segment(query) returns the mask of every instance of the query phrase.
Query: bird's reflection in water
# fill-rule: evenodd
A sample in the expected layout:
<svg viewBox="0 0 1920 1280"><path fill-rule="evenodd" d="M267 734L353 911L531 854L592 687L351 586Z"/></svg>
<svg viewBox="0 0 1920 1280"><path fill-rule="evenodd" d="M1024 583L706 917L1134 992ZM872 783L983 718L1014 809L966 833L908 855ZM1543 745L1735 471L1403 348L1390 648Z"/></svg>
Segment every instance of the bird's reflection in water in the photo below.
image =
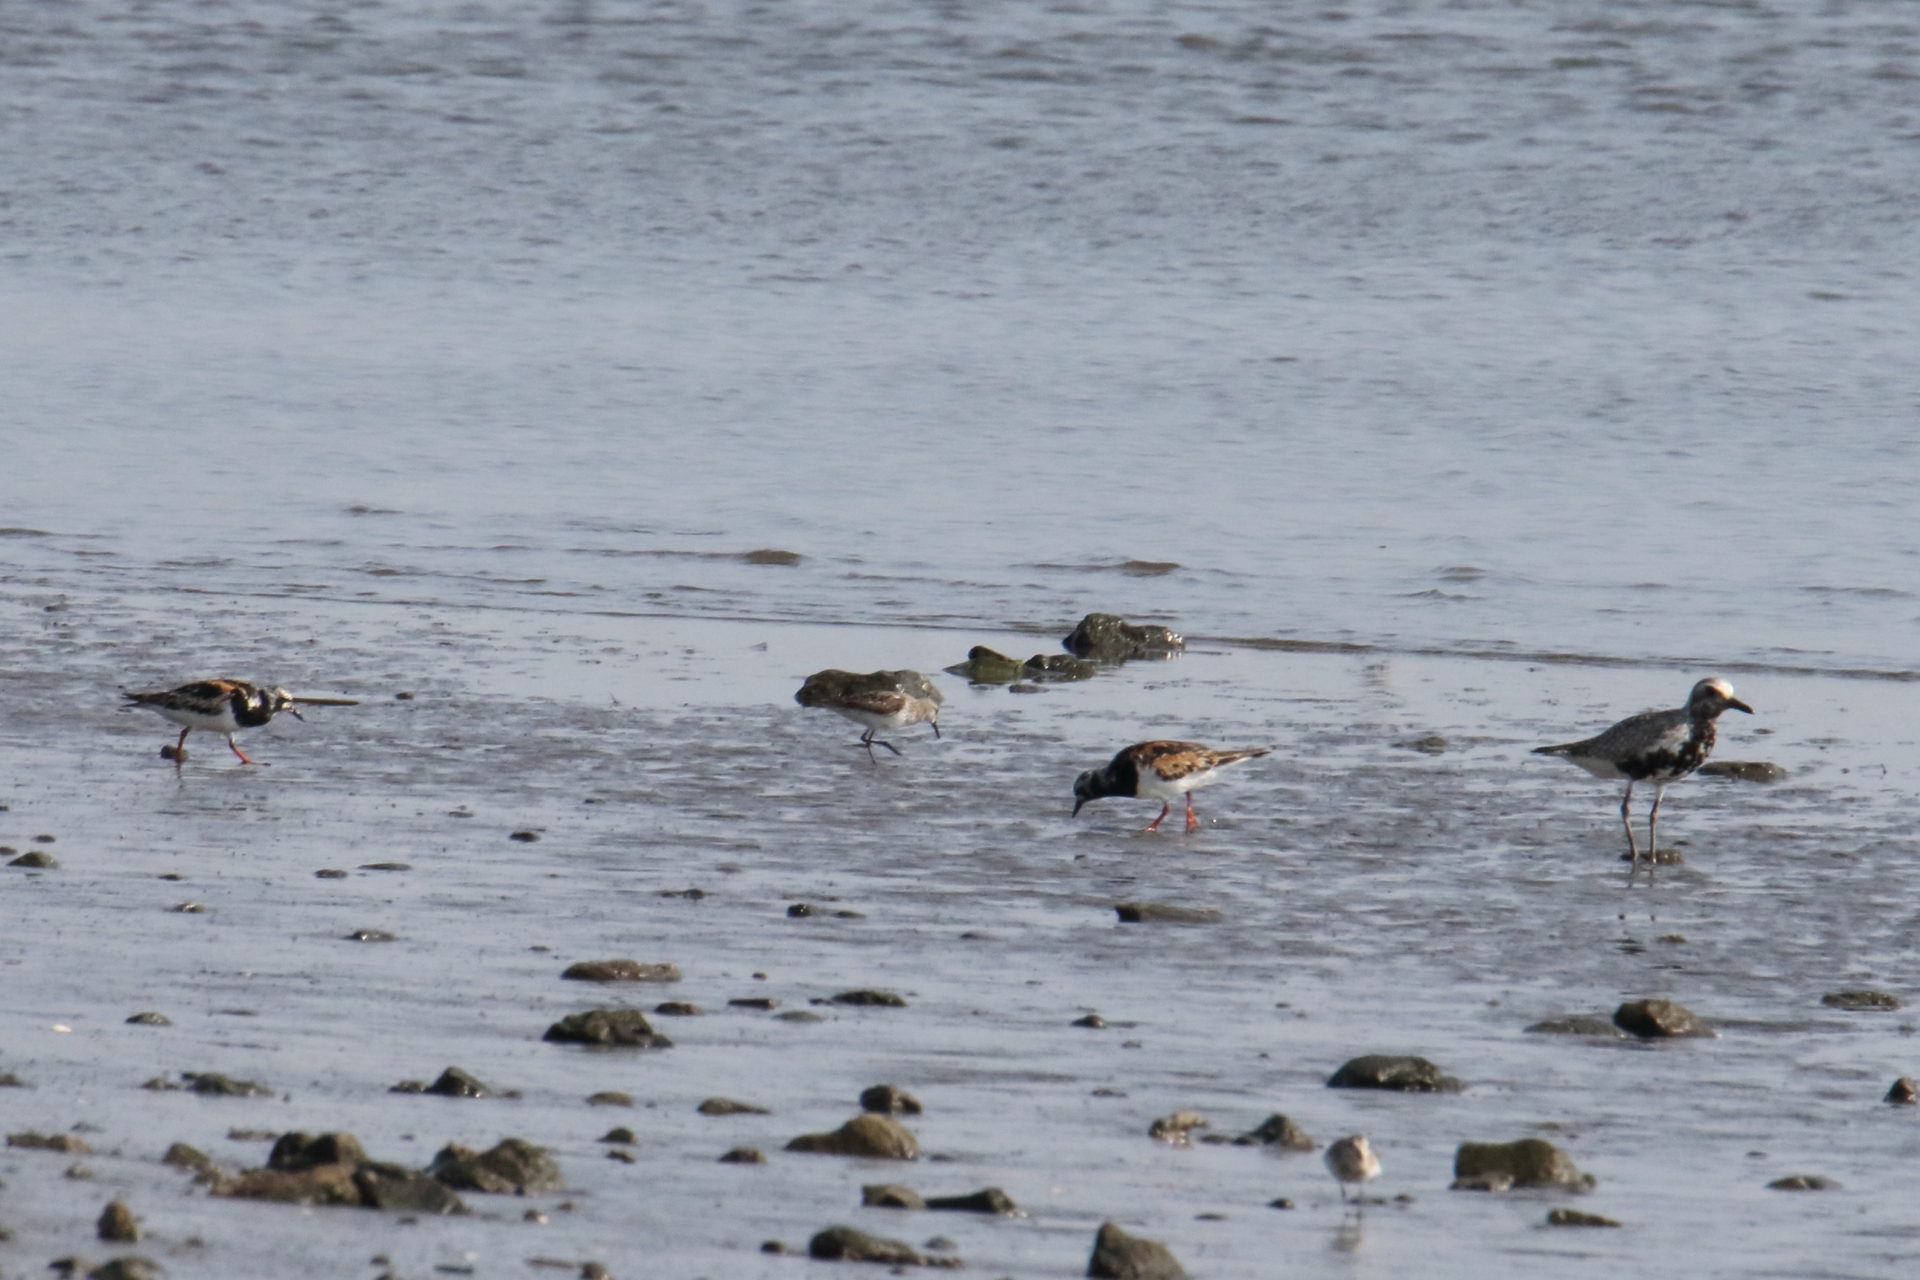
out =
<svg viewBox="0 0 1920 1280"><path fill-rule="evenodd" d="M1333 1234L1331 1240L1331 1249L1336 1252L1351 1254L1360 1252L1365 1242L1365 1220L1357 1213L1351 1213L1345 1216Z"/></svg>

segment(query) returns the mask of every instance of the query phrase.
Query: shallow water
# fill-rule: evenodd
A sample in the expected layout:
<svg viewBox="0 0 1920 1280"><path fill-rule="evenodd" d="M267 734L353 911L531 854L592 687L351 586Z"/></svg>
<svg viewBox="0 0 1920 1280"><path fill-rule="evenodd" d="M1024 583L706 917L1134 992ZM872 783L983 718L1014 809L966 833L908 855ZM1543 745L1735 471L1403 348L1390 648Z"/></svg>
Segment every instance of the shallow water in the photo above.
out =
<svg viewBox="0 0 1920 1280"><path fill-rule="evenodd" d="M0 1065L34 1086L0 1093L6 1132L88 1125L90 1183L51 1153L0 1151L0 1276L85 1251L102 1201L125 1193L175 1275L334 1275L355 1249L405 1274L528 1275L527 1257L600 1258L619 1276L783 1275L798 1263L756 1252L842 1221L916 1241L944 1233L981 1274L1079 1275L1102 1217L1168 1243L1196 1276L1608 1273L1879 1276L1911 1271L1920 1224L1901 1188L1917 1120L1877 1101L1916 1061L1907 1014L1838 1014L1818 998L1842 986L1914 991L1915 579L1915 242L1920 30L1903 6L878 4L195 4L38 0L0 13L0 822L0 844L51 833L60 870L7 873L0 909ZM207 1200L156 1161L177 1138L238 1167L265 1159L232 1128L352 1130L383 1160L516 1135L556 1148L570 1191L438 1221ZM810 670L947 666L978 642L1025 657L1095 608L1166 621L1195 639L1187 656L1025 696L945 678L944 740L917 729L870 766L847 724L791 703ZM1662 832L1687 863L1628 891L1613 788L1526 750L1680 698L1707 671L1730 674L1761 714L1724 723L1720 756L1786 765L1781 785L1693 779L1670 792ZM1139 836L1149 805L1105 801L1069 821L1071 777L1133 739L1168 735L1276 748L1199 797L1203 833ZM179 771L154 756L171 732L113 695L223 672L366 700L251 734L252 771L200 734ZM556 980L568 961L618 955L675 962L704 1018L660 1018L673 1051L591 1056L537 1039L564 1012L621 998ZM1446 1193L1456 1144L1542 1132L1570 1150L1621 1232L1549 1232L1544 1198ZM1386 1167L1360 1227L1316 1158L1150 1144L1151 1119L1194 1106L1231 1134L1283 1110L1321 1140L1366 1130ZM777 1152L793 1134L835 1126L883 1078L919 1093L927 1161L901 1169ZM1529 1023L1656 994L1686 1002L1723 1035L1651 1047L1524 1035ZM1364 1097L1320 1087L1347 1057L1420 1052L1469 1083L1459 1097ZM995 1223L858 1209L859 1183L900 1179L932 1194L1004 1185L1030 1216ZM816 1026L726 1008L736 995L805 1001L870 984L906 993L907 1010L828 1010ZM273 1101L147 1094L140 1081L185 1069L265 1079ZM522 1099L468 1102L387 1094L452 1062ZM1220 907L1218 926L1120 926L1110 908L1132 898ZM762 1102L773 1116L706 1119L692 1108L713 1093ZM641 1134L634 1166L605 1160L594 1138L616 1123ZM1798 1171L1837 1177L1843 1192L1786 1196L1764 1183ZM740 1142L773 1153L760 1169L713 1163ZM598 1089L631 1091L635 1113L582 1105ZM788 920L795 899L865 913Z"/></svg>

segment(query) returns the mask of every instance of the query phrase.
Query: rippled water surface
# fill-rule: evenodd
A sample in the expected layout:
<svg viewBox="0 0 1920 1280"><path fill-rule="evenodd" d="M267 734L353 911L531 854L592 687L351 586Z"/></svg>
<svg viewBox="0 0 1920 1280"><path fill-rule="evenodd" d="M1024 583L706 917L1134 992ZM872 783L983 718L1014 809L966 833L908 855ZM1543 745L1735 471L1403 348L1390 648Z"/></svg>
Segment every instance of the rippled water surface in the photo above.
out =
<svg viewBox="0 0 1920 1280"><path fill-rule="evenodd" d="M979 1274L1078 1275L1103 1217L1169 1244L1194 1275L1899 1275L1915 1266L1914 1116L1877 1100L1917 1063L1908 1013L1838 1014L1818 999L1845 986L1913 994L1920 550L1914 534L1920 23L1906 4L1254 4L23 3L0 15L0 842L61 859L0 888L0 1069L6 1130L86 1128L91 1182L39 1151L0 1156L0 1277L86 1252L101 1203L126 1195L174 1275L332 1275L382 1253L398 1274L531 1275L526 1258L601 1259L619 1276L784 1275L803 1263L757 1252L843 1221L916 1242L946 1234ZM355 1131L376 1157L422 1165L440 1145L518 1135L556 1149L570 1190L440 1221L207 1200L156 1161L173 1139L258 1165L244 1128ZM1024 658L1095 608L1166 621L1195 639L1188 655L1025 696L945 677L944 730L870 766L848 726L790 702L809 670L948 666L979 642ZM1785 765L1783 784L1688 781L1662 813L1687 862L1627 891L1613 788L1526 750L1680 698L1707 671L1730 675L1761 714L1723 725L1722 756ZM671 1052L597 1057L540 1043L546 1024L596 998L556 979L565 962L614 955L677 962L705 1018L667 1019ZM1068 819L1072 775L1149 735L1276 748L1200 797L1202 833L1139 836L1148 805L1113 800ZM253 771L201 736L180 770L154 757L168 730L113 695L220 672L365 700L252 734ZM1282 1110L1319 1138L1372 1134L1390 1204L1349 1219L1317 1158L1150 1144L1150 1120L1192 1106L1235 1134ZM1549 1135L1600 1181L1579 1206L1625 1221L1621 1231L1549 1232L1545 1199L1446 1192L1458 1142ZM778 1153L793 1134L835 1126L883 1078L918 1092L926 1161L901 1169ZM1722 1036L1646 1047L1524 1034L1525 1025L1655 994L1688 1003ZM1457 1098L1352 1095L1320 1087L1346 1057L1421 1052L1469 1084ZM992 1223L858 1208L860 1183L891 1179L937 1194L1003 1185L1030 1216ZM761 993L791 1010L853 985L895 988L911 1003L799 1024L725 1005ZM202 1100L137 1085L185 1069L264 1078L274 1100ZM464 1103L385 1092L452 1062L522 1098ZM1220 908L1214 926L1119 926L1111 906L1135 898ZM714 1093L760 1101L773 1115L709 1120L692 1107ZM633 1166L604 1159L595 1137L620 1122L641 1136ZM1790 1196L1764 1184L1791 1172L1835 1177L1843 1191ZM713 1162L741 1142L774 1153L762 1169ZM597 1089L630 1091L634 1112L584 1107ZM787 919L794 900L863 914Z"/></svg>

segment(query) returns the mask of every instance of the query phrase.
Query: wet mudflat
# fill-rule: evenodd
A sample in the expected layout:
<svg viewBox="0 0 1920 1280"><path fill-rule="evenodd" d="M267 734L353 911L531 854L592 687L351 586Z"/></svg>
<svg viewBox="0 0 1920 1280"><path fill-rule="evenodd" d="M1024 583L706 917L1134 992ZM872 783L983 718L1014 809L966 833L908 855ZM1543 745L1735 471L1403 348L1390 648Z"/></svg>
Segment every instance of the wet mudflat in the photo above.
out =
<svg viewBox="0 0 1920 1280"><path fill-rule="evenodd" d="M395 1274L540 1275L528 1259L602 1263L615 1276L783 1275L809 1263L759 1252L841 1223L917 1245L941 1235L981 1274L1080 1275L1103 1219L1167 1244L1193 1275L1384 1271L1517 1276L1572 1263L1759 1274L1892 1275L1912 1264L1920 1224L1898 1174L1920 1147L1914 1112L1880 1100L1916 1063L1910 1013L1823 1007L1842 988L1912 995L1912 684L1782 676L1741 682L1760 715L1724 727L1719 757L1780 763L1783 783L1694 778L1670 791L1662 832L1686 860L1628 891L1612 787L1525 751L1683 694L1691 672L1257 651L1210 646L1025 695L944 676L943 741L915 729L870 765L850 724L791 703L800 676L824 666L942 668L979 642L1019 656L1053 647L1046 636L693 620L532 616L237 600L217 624L228 654L295 688L366 699L250 735L251 770L198 734L181 769L157 758L166 725L98 698L153 627L137 602L76 600L58 616L16 593L0 735L0 843L52 852L57 869L7 869L0 936L1 1067L30 1087L0 1091L7 1132L74 1133L91 1154L8 1149L0 1157L0 1274L30 1274L60 1255L110 1256L93 1223L119 1197L145 1222L138 1251L185 1275L317 1277L380 1255ZM231 1171L263 1165L274 1135L350 1131L373 1159L421 1169L448 1142L482 1150L511 1135L551 1150L566 1189L517 1197L464 1192L471 1216L440 1217L212 1199L160 1156L183 1140ZM1071 778L1129 740L1169 735L1276 750L1197 796L1203 831L1141 836L1151 803L1103 800L1069 821ZM1598 1180L1590 1194L1448 1192L1457 1146L1547 1137ZM786 1152L792 1137L836 1130L883 1081L916 1095L917 1162ZM1365 1131L1385 1166L1356 1222L1316 1156L1204 1141L1244 1133L1278 1111L1320 1142ZM1679 1000L1720 1036L1657 1042L1524 1031L1651 996ZM540 1039L565 1014L673 1001L703 1012L648 1016L672 1049L590 1050ZM1365 1053L1419 1054L1466 1085L1452 1095L1326 1089L1336 1067ZM862 1186L881 1182L934 1197L1002 1187L1024 1217L862 1207ZM567 982L569 965L615 957L677 966L678 983ZM208 1071L266 1084L264 1098L145 1090L147 1080ZM452 1065L510 1097L465 1099L389 1092ZM1142 901L1218 911L1217 924L1120 923L1114 905ZM1150 1124L1181 1109L1209 1119L1183 1146L1149 1139ZM1619 1232L1546 1227L1555 1206L1623 1221ZM906 1007L815 1003L856 988L896 992ZM1789 1194L1766 1184L1804 1173L1840 1189ZM767 1111L702 1115L713 1096ZM743 1145L766 1163L721 1163Z"/></svg>

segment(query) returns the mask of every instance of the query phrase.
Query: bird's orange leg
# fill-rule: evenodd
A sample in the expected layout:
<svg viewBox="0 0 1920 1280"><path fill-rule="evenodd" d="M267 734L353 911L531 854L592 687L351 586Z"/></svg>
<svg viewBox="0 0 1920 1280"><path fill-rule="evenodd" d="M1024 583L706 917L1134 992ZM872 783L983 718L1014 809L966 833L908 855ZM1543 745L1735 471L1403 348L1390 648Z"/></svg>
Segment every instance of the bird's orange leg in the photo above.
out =
<svg viewBox="0 0 1920 1280"><path fill-rule="evenodd" d="M1192 806L1190 791L1186 797L1186 829L1190 832L1198 828L1199 824Z"/></svg>
<svg viewBox="0 0 1920 1280"><path fill-rule="evenodd" d="M1143 830L1146 832L1152 832L1157 830L1161 823L1170 811L1170 802L1163 802L1163 809L1161 814Z"/></svg>
<svg viewBox="0 0 1920 1280"><path fill-rule="evenodd" d="M244 754L237 746L232 735L228 735L227 740L230 747L234 753L244 764L251 765L260 765L260 762L253 761Z"/></svg>

